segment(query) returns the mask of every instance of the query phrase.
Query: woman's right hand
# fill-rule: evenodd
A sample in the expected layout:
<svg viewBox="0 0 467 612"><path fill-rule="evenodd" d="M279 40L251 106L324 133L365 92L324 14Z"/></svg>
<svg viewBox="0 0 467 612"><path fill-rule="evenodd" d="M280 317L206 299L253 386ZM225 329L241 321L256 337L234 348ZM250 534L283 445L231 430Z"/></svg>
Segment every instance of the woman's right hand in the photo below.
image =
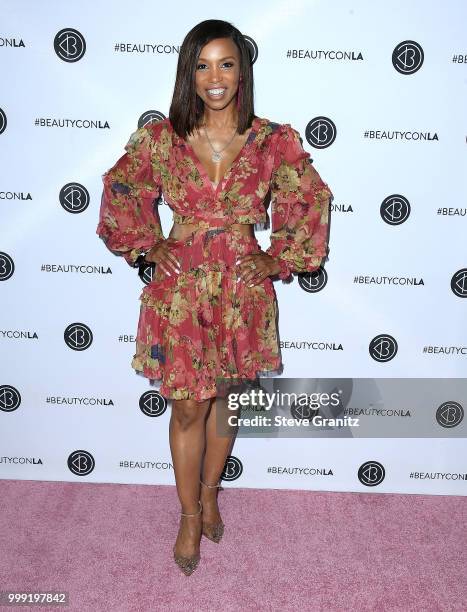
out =
<svg viewBox="0 0 467 612"><path fill-rule="evenodd" d="M165 274L170 276L173 274L171 273L180 274L180 266L178 261L170 249L175 239L169 237L169 238L163 240L153 247L146 253L145 258L146 261L154 263L159 267L160 267Z"/></svg>

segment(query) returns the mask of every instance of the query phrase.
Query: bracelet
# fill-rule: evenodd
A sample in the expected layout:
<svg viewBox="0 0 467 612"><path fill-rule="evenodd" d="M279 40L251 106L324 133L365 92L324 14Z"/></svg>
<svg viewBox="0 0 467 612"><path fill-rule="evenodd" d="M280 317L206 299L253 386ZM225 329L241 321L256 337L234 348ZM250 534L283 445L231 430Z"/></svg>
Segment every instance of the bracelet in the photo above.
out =
<svg viewBox="0 0 467 612"><path fill-rule="evenodd" d="M137 268L138 267L144 263L150 263L154 265L153 262L146 262L145 258L149 251L157 245L161 243L161 242L165 240L165 238L159 238L151 247L147 249L143 252L138 255L134 262L133 267Z"/></svg>

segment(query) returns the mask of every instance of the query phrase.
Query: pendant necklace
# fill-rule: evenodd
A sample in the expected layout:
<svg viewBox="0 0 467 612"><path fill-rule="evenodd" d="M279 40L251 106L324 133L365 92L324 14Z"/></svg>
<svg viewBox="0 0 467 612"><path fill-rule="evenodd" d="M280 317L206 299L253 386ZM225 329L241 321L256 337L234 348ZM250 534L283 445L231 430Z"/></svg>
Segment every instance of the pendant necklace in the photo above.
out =
<svg viewBox="0 0 467 612"><path fill-rule="evenodd" d="M217 151L213 147L208 135L205 124L203 124L203 126L206 136L207 140L212 151L212 155L211 158L213 162L219 162L222 158L223 157L222 153L232 142L236 134L236 127L235 129L232 137L230 140L221 150Z"/></svg>

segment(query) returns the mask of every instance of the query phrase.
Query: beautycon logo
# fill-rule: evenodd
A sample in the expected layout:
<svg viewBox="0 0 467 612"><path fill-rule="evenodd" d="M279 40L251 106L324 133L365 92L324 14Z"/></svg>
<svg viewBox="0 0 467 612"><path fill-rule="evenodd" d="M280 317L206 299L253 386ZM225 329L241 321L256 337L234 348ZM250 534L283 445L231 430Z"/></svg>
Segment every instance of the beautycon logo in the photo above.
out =
<svg viewBox="0 0 467 612"><path fill-rule="evenodd" d="M322 266L316 270L310 273L301 273L297 275L298 279L298 283L301 288L308 293L316 293L322 290L326 286L328 278L328 275L326 271Z"/></svg>
<svg viewBox="0 0 467 612"><path fill-rule="evenodd" d="M385 470L382 464L376 461L368 461L361 465L358 471L358 478L361 483L366 486L373 487L379 485L384 480L385 476Z"/></svg>
<svg viewBox="0 0 467 612"><path fill-rule="evenodd" d="M76 450L69 455L67 462L68 467L70 471L74 474L78 476L86 476L91 473L94 469L95 465L95 460L91 453L87 451L83 450Z"/></svg>
<svg viewBox="0 0 467 612"><path fill-rule="evenodd" d="M388 334L380 334L371 340L369 347L370 356L376 361L381 362L386 362L392 360L397 353L398 347L396 339Z"/></svg>
<svg viewBox="0 0 467 612"><path fill-rule="evenodd" d="M139 407L142 412L147 416L152 417L158 417L164 414L167 408L167 401L159 392L155 391L147 391L141 395L139 402Z"/></svg>
<svg viewBox="0 0 467 612"><path fill-rule="evenodd" d="M328 147L335 141L337 132L336 127L333 121L327 117L322 116L318 116L309 121L305 129L305 136L308 143L313 147L319 149L323 149Z"/></svg>
<svg viewBox="0 0 467 612"><path fill-rule="evenodd" d="M395 69L400 73L406 75L413 74L419 70L423 64L424 58L424 53L420 44L411 40L406 40L397 44L392 53L392 62Z"/></svg>
<svg viewBox="0 0 467 612"><path fill-rule="evenodd" d="M228 481L233 481L239 478L243 471L243 466L241 461L237 457L229 455L227 459L221 476L221 480Z"/></svg>
<svg viewBox="0 0 467 612"><path fill-rule="evenodd" d="M64 28L57 33L54 39L54 48L55 52L59 58L66 62L75 62L80 60L84 56L86 49L86 43L83 35L78 31L72 28Z"/></svg>
<svg viewBox="0 0 467 612"><path fill-rule="evenodd" d="M62 187L59 194L59 201L61 205L67 212L75 214L83 212L88 206L90 202L90 198L89 193L83 185L75 182L71 182Z"/></svg>
<svg viewBox="0 0 467 612"><path fill-rule="evenodd" d="M451 428L456 427L463 421L464 415L464 410L461 404L457 402L453 401L447 401L439 406L436 412L436 420L439 425L446 428Z"/></svg>
<svg viewBox="0 0 467 612"><path fill-rule="evenodd" d="M380 213L382 220L391 225L398 225L404 223L409 217L411 210L410 204L407 198L399 194L392 194L384 199L380 207Z"/></svg>
<svg viewBox="0 0 467 612"><path fill-rule="evenodd" d="M91 329L83 323L76 322L68 325L64 332L64 340L66 345L73 350L80 351L88 349L93 341L93 335Z"/></svg>

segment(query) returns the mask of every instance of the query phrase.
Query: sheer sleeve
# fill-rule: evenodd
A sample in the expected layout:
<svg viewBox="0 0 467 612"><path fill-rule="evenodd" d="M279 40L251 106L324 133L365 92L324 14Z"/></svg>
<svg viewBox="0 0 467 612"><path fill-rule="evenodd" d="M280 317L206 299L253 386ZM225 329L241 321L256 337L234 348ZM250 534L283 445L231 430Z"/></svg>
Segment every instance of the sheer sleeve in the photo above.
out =
<svg viewBox="0 0 467 612"><path fill-rule="evenodd" d="M142 127L134 132L125 146L126 153L102 176L103 186L98 226L96 232L104 241L108 249L118 255L122 255L129 265L135 266L137 258L164 238L158 211L158 201L161 192L160 177L155 171L153 162L154 148L154 141L149 127Z"/></svg>
<svg viewBox="0 0 467 612"><path fill-rule="evenodd" d="M272 212L271 245L265 252L278 259L281 266L279 277L284 281L294 272L312 272L319 268L322 260L327 254L330 204L334 196L328 186L321 178L312 164L309 153L303 149L298 131L289 124L283 124L280 129L271 183L271 206Z"/></svg>

